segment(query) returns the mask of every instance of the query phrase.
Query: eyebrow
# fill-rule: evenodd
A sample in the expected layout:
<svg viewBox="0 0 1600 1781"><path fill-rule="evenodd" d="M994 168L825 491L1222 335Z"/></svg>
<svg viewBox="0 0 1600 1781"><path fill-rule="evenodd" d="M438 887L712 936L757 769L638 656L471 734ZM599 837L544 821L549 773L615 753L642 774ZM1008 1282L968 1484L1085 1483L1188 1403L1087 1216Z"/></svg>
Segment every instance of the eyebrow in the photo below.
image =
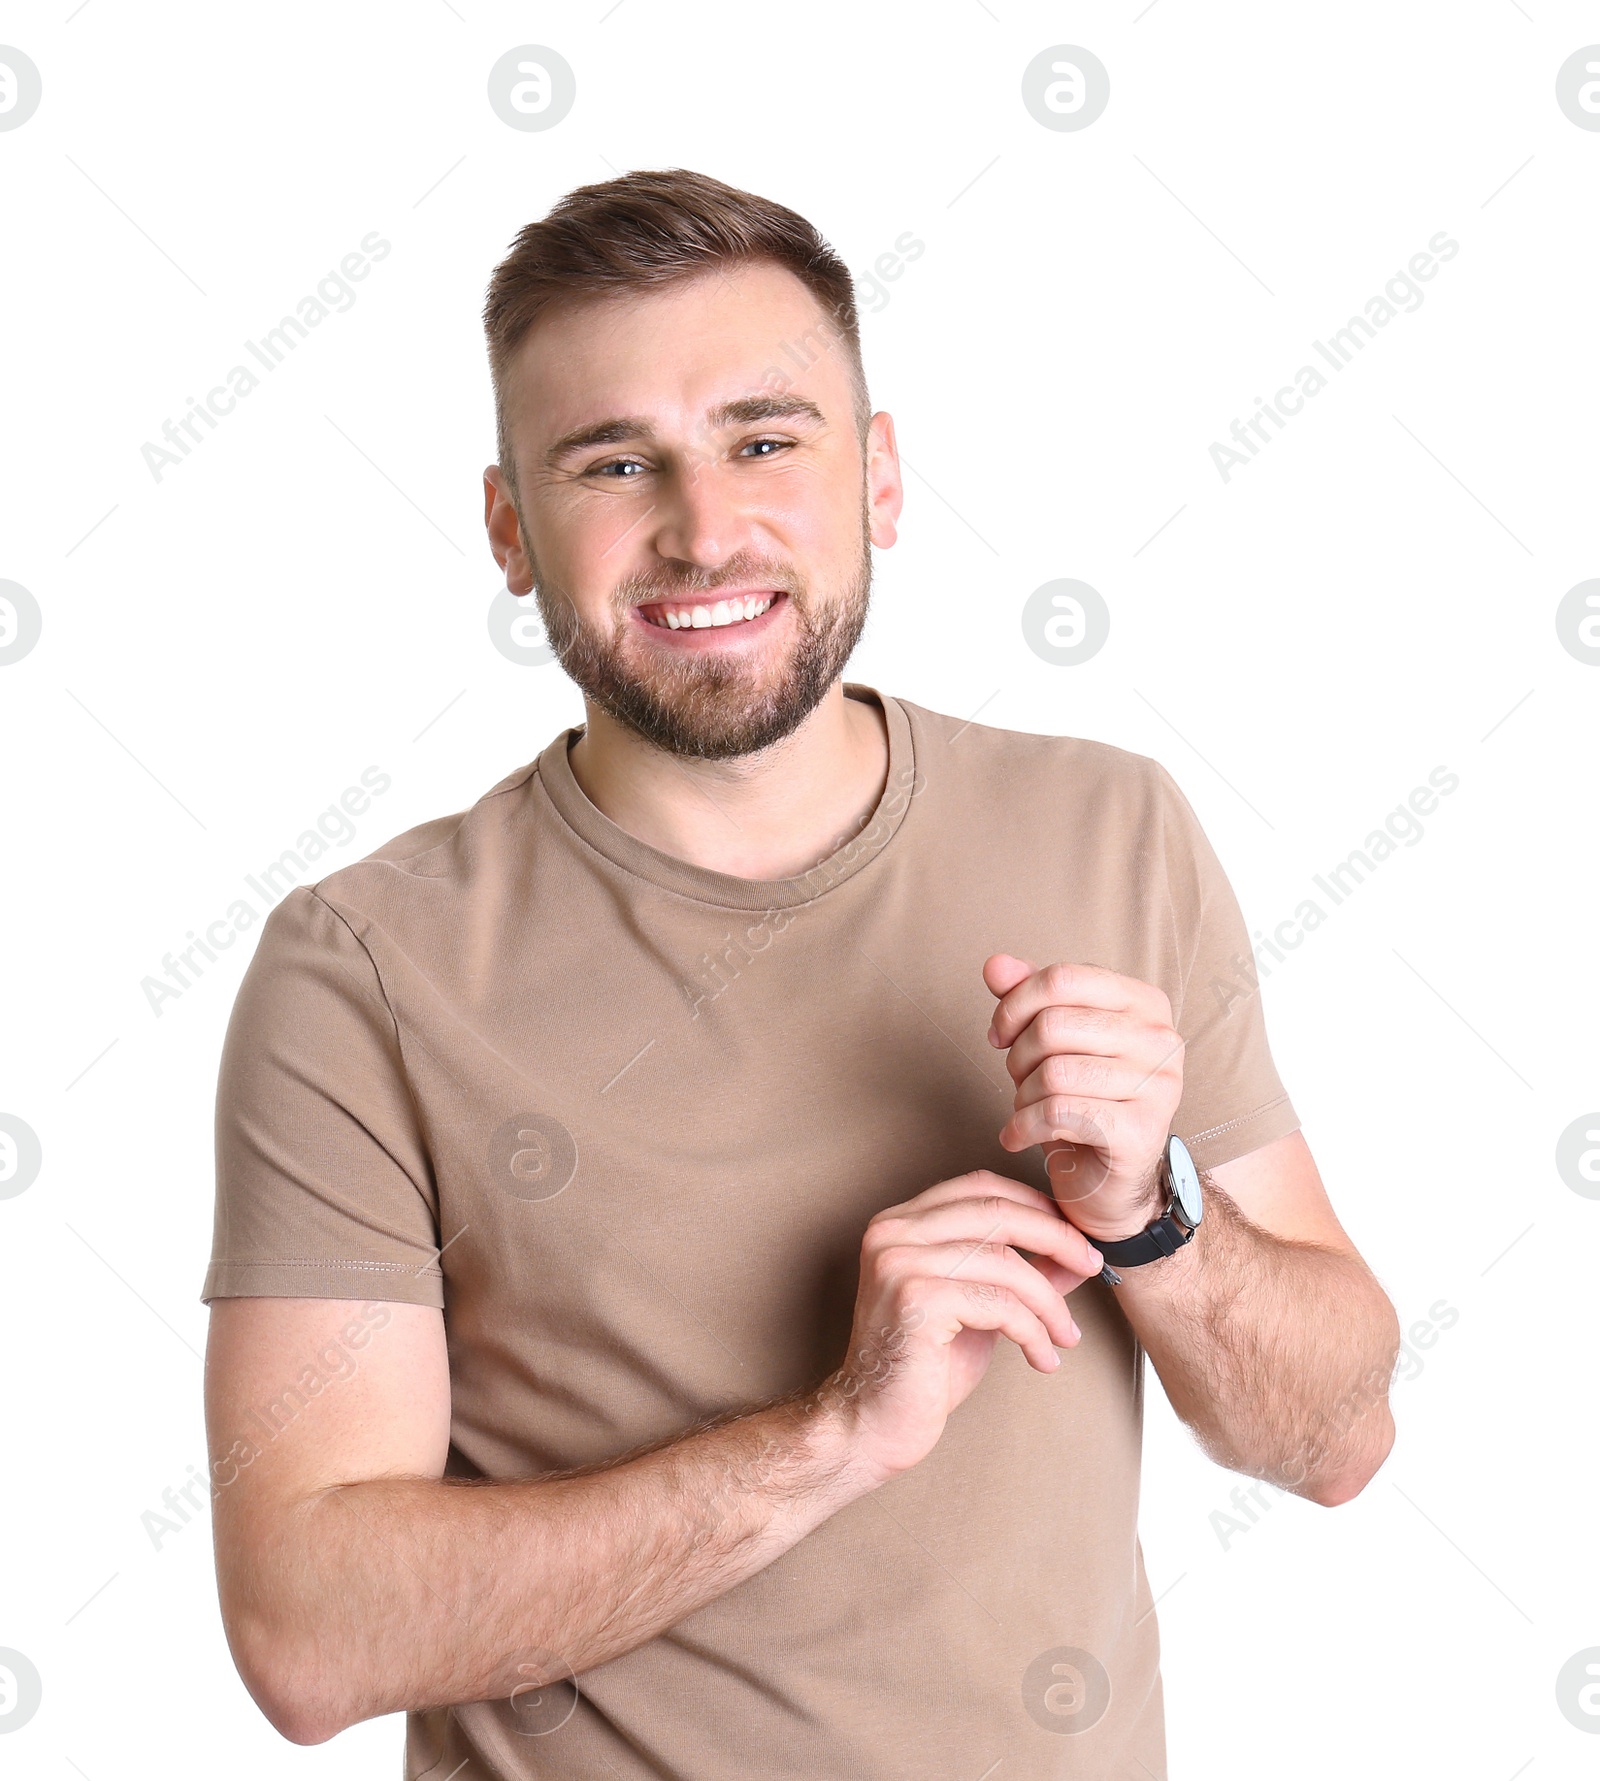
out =
<svg viewBox="0 0 1600 1781"><path fill-rule="evenodd" d="M744 397L717 406L706 413L705 424L708 431L787 418L800 418L818 425L826 425L825 417L817 404L806 398L794 395L761 394ZM558 438L545 453L545 464L551 468L583 450L635 441L652 441L657 437L649 419L639 416L618 416L576 428Z"/></svg>

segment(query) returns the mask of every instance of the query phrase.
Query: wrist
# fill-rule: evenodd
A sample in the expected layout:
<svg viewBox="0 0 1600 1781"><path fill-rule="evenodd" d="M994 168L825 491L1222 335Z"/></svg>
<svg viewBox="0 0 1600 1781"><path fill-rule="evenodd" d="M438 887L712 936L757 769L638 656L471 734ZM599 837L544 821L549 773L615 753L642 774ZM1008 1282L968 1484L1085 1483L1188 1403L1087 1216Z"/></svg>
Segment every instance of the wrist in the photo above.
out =
<svg viewBox="0 0 1600 1781"><path fill-rule="evenodd" d="M1095 1240L1106 1265L1103 1277L1112 1286L1122 1283L1124 1269L1136 1269L1169 1259L1190 1245L1202 1226L1204 1196L1199 1172L1184 1141L1175 1134L1169 1135L1159 1170L1159 1186L1165 1202L1158 1215L1132 1236L1099 1238Z"/></svg>
<svg viewBox="0 0 1600 1781"><path fill-rule="evenodd" d="M814 1512L813 1526L890 1479L896 1472L874 1457L867 1441L856 1398L860 1382L840 1370L802 1397L774 1413L784 1417L795 1445L799 1473L806 1481L804 1493Z"/></svg>
<svg viewBox="0 0 1600 1781"><path fill-rule="evenodd" d="M1169 1204L1169 1193L1158 1162L1138 1194L1130 1201L1120 1197L1115 1203L1101 1206L1095 1204L1099 1194L1076 1204L1057 1201L1065 1217L1093 1242L1117 1242L1139 1235L1166 1212Z"/></svg>

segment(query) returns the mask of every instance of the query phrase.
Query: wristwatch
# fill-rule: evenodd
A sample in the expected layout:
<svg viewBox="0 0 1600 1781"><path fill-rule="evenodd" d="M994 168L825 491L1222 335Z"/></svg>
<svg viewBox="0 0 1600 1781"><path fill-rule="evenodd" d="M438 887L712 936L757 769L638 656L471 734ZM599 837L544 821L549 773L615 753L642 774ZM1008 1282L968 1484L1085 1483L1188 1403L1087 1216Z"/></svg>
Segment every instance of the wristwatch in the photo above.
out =
<svg viewBox="0 0 1600 1781"><path fill-rule="evenodd" d="M1168 1140L1163 1159L1162 1181L1167 1193L1166 1210L1143 1231L1125 1239L1111 1241L1091 1239L1106 1262L1100 1276L1108 1285L1120 1285L1120 1277L1112 1267L1137 1267L1170 1255L1191 1241L1203 1218L1202 1195L1198 1172L1186 1145L1174 1134Z"/></svg>

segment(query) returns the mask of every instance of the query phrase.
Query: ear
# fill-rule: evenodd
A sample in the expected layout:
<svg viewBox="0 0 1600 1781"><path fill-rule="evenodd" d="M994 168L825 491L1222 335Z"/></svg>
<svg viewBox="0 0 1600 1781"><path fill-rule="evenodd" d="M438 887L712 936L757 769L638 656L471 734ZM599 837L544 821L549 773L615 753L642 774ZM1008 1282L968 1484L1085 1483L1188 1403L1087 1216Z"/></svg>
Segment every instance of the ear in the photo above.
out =
<svg viewBox="0 0 1600 1781"><path fill-rule="evenodd" d="M515 505L504 477L497 465L491 465L484 471L485 523L492 555L505 574L508 591L520 597L533 591L533 578L525 551Z"/></svg>
<svg viewBox="0 0 1600 1781"><path fill-rule="evenodd" d="M892 418L881 410L870 420L866 445L866 480L870 542L880 549L891 548L897 539L897 522L903 506L904 492Z"/></svg>

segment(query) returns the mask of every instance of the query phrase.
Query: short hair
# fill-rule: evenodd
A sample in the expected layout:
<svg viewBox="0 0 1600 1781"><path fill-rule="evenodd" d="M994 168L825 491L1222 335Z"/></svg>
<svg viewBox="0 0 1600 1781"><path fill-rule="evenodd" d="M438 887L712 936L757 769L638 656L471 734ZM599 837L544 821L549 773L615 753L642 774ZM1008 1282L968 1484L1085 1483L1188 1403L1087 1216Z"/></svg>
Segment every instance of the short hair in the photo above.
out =
<svg viewBox="0 0 1600 1781"><path fill-rule="evenodd" d="M489 280L483 314L494 398L498 465L518 495L507 417L507 380L510 363L539 315L558 305L639 294L731 265L772 262L794 273L816 300L832 338L805 363L841 343L853 389L855 427L864 447L871 412L862 360L853 280L845 264L813 226L793 210L696 171L676 168L633 172L567 192L542 220L524 225ZM809 346L810 336L788 348Z"/></svg>

